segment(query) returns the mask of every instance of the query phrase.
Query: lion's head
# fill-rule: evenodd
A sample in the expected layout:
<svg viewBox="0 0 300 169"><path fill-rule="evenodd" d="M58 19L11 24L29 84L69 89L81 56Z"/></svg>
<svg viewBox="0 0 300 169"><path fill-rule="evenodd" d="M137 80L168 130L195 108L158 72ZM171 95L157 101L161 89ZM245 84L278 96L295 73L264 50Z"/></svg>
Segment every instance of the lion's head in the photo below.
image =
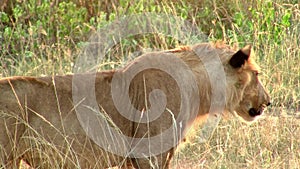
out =
<svg viewBox="0 0 300 169"><path fill-rule="evenodd" d="M231 94L235 95L238 93L238 99L232 101L236 101L237 105L233 108L237 115L241 117L246 121L252 121L262 114L266 106L270 105L270 98L259 79L258 74L259 76L259 68L256 64L251 56L251 46L248 45L235 53L231 57L228 62L231 68L230 72L233 74L235 78L233 86L236 89L233 91L239 91L239 92Z"/></svg>
<svg viewBox="0 0 300 169"><path fill-rule="evenodd" d="M236 114L246 121L252 121L262 114L265 107L270 105L270 98L259 79L260 67L255 63L253 53L250 45L244 47L238 50L222 43L204 43L195 45L192 48L184 47L170 51L174 53L179 53L179 55L191 68L195 74L199 85L199 94L201 102L201 106L200 115L210 112L209 105L223 105L219 103L223 99L217 100L213 100L211 96L217 93L219 98L226 94L225 107L221 107L222 111L229 112ZM223 89L224 84L225 86L226 93L220 93ZM218 65L218 61L222 61L222 65ZM227 80L223 80L225 75ZM221 73L224 69L225 74ZM212 90L216 90L214 94ZM217 108L213 110L219 109Z"/></svg>

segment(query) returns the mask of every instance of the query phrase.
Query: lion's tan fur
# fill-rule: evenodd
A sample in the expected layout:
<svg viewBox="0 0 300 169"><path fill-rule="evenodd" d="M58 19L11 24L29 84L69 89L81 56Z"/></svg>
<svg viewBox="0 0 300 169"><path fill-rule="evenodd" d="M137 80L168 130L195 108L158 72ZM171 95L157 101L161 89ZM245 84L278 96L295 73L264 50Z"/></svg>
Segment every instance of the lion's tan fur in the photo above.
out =
<svg viewBox="0 0 300 169"><path fill-rule="evenodd" d="M150 168L148 159L133 159L121 157L108 152L99 147L90 139L86 135L79 123L75 112L75 108L79 103L72 103L72 81L73 75L67 75L65 76L43 77L36 78L34 77L18 77L4 78L0 80L0 139L2 164L10 165L14 166L18 159L22 158L34 167L50 168L51 162L55 161L56 167L69 168L79 165L83 168L103 168L118 165L123 167L130 163L143 169ZM211 104L211 87L206 69L201 61L194 51L200 51L203 56L209 56L212 52L218 55L223 65L226 76L226 102L224 111L233 112L238 108L241 110L246 109L244 105L240 105L240 103L248 103L247 96L245 96L245 89L256 90L264 94L254 94L247 90L246 94L252 99L256 99L260 102L252 105L259 106L269 101L264 91L260 91L254 87L249 87L253 80L253 72L258 71L258 67L252 59L247 61L241 68L236 69L231 67L228 62L231 57L236 51L225 45L202 44L191 47L184 47L167 51L147 54L150 55L171 54L180 58L189 66L195 76L198 87L201 102L197 117L205 120ZM97 102L101 108L117 126L123 134L132 137L143 137L147 132L151 136L157 135L162 131L172 125L172 119L169 113L164 113L156 120L147 124L140 124L134 123L119 114L114 105L111 95L110 90L112 78L116 73L121 73L125 71L136 63L141 62L149 62L141 56L122 69L114 71L98 72L96 75L95 86ZM167 108L177 117L180 107L180 91L176 82L171 76L161 70L149 69L138 74L132 81L129 90L129 94L133 106L137 109L141 111L147 108L148 101L147 97L151 90L159 88L166 94L167 100ZM155 157L157 167L162 168L167 168L175 148ZM254 120L246 112L242 111L237 114L246 120ZM185 125L190 125L194 120L189 120Z"/></svg>

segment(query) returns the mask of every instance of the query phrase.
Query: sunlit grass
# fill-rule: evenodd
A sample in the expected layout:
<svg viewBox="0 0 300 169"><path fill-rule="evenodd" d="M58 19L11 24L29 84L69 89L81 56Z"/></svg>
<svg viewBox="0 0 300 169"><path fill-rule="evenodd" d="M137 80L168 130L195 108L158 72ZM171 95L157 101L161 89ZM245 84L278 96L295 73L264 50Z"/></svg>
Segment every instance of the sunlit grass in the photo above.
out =
<svg viewBox="0 0 300 169"><path fill-rule="evenodd" d="M297 169L300 165L300 76L300 15L299 2L295 1L255 1L242 4L234 0L224 1L219 0L209 1L202 1L198 3L187 1L176 1L159 3L158 1L133 1L129 3L123 0L111 11L109 20L104 19L107 15L102 12L98 16L87 19L87 12L85 8L78 9L71 2L62 4L52 9L49 2L45 1L43 6L36 8L30 8L24 3L14 8L14 20L5 14L1 12L0 35L0 73L2 77L18 75L35 76L54 75L71 73L76 59L89 35L93 32L112 21L119 15L134 14L145 11L150 12L161 12L179 16L193 23L206 34L209 41L222 40L229 44L237 43L241 46L251 43L256 53L258 62L262 69L260 76L272 98L272 107L268 109L264 118L255 123L248 125L230 117L227 121L223 119L210 139L204 143L200 143L196 136L179 149L172 163L173 168L278 168ZM113 59L109 61L110 66L103 66L103 69L117 67L127 61L137 50L160 49L172 48L180 43L173 39L156 35L148 35L129 38L121 41L110 53ZM53 167L59 165L53 162ZM27 15L32 17L24 19Z"/></svg>
<svg viewBox="0 0 300 169"><path fill-rule="evenodd" d="M193 137L191 144L189 142L178 151L177 156L174 160L174 168L231 168L235 169L244 168L291 168L295 169L299 167L300 161L300 116L295 117L287 114L291 110L281 110L283 115L275 116L269 114L257 122L250 125L246 125L236 119L232 120L223 120L207 142L201 143L197 142L197 137ZM267 112L268 114L274 110L272 109Z"/></svg>

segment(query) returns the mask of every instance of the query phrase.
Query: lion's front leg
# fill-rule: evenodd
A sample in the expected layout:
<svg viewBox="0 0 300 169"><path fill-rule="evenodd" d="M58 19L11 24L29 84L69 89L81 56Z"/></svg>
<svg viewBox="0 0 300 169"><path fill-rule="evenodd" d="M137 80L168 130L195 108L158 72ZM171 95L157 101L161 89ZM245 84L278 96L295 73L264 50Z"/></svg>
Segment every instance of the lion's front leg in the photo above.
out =
<svg viewBox="0 0 300 169"><path fill-rule="evenodd" d="M20 155L17 151L18 146L20 138L25 129L23 124L18 120L18 116L12 113L8 113L2 109L0 113L0 168L15 169L19 168L20 163L21 159Z"/></svg>

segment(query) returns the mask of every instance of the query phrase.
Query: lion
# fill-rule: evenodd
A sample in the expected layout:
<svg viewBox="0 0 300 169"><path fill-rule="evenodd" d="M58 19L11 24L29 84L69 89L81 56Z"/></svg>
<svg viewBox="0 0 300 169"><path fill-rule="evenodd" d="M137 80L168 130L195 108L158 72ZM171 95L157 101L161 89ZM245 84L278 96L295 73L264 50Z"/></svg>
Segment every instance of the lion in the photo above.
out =
<svg viewBox="0 0 300 169"><path fill-rule="evenodd" d="M258 78L259 68L255 62L249 45L237 50L229 46L210 43L202 43L189 47L182 47L170 50L146 53L135 59L123 68L115 70L101 71L94 74L86 73L79 74L75 84L74 79L76 74L71 75L44 77L15 77L1 78L0 83L0 165L5 168L18 168L21 159L33 168L107 168L116 166L123 168L169 168L170 161L177 147L184 138L184 135L197 120L205 121L209 113L231 112L246 121L251 122L258 118L270 103L270 97ZM109 141L108 137L100 137L96 140L88 135L75 111L84 117L91 113L95 112L107 121L108 126L113 129L108 133L116 132L132 139L131 145L113 141ZM149 149L149 145L141 145L134 139L149 138L158 136L168 129L173 127L177 133L167 138L170 142L166 141L150 144L156 149ZM125 75L130 75L140 65L146 65L146 69L141 70L132 77L129 82L123 80ZM98 110L94 107L90 106L88 96L93 89ZM118 108L115 100L123 97L128 94L129 102L122 100L117 104L125 103L125 107ZM126 155L118 154L107 150L118 146ZM158 65L165 67L169 66L171 73L154 67ZM217 84L217 88L222 88L226 91L217 90L212 91L212 84ZM88 85L91 76L94 80L94 89ZM96 130L107 132L105 126L99 127L95 126ZM119 111L126 111L131 118L121 115ZM107 143L107 147L99 146L98 141ZM143 122L142 116L152 118L151 120ZM215 101L211 98L213 94L220 100ZM167 146L167 150L159 151L162 146ZM158 153L147 152L151 150L158 150ZM137 156L140 151L146 156ZM165 64L164 57L171 64ZM156 116L156 111L161 111L160 115ZM224 104L217 104L223 100ZM213 54L217 59L212 59ZM219 59L220 65L216 64ZM181 100L186 100L183 104ZM174 73L173 69L178 71ZM173 60L177 60L176 64Z"/></svg>

